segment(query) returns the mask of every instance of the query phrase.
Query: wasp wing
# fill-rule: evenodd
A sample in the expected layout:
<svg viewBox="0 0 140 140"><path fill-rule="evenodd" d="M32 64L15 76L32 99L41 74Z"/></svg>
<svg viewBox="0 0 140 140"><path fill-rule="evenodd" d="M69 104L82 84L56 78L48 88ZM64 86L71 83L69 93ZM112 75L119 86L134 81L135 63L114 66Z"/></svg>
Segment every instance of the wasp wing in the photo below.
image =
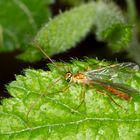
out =
<svg viewBox="0 0 140 140"><path fill-rule="evenodd" d="M137 64L129 62L125 62L125 63L116 64L112 65L97 69L84 72L84 76L85 74L89 79L96 80L96 79L99 80L113 81L112 82L114 81L114 83L118 83L120 81L124 81L129 79L133 77L131 76L133 76L135 71L136 73L139 69L139 66Z"/></svg>
<svg viewBox="0 0 140 140"><path fill-rule="evenodd" d="M133 97L133 100L137 99L136 100L140 98L140 94L138 90L137 92L137 90L133 88L128 85L121 83L114 83L110 81L98 79L94 79L93 82L93 83L96 87L105 89L111 92L116 95L119 95L119 91L123 92L123 98L124 96L123 100L126 96L129 97L127 96L132 97ZM112 91L112 90L108 90L108 88L109 86L109 89L113 89ZM114 93L113 90L114 91L114 90L115 89L115 91ZM120 97L122 100L121 96Z"/></svg>

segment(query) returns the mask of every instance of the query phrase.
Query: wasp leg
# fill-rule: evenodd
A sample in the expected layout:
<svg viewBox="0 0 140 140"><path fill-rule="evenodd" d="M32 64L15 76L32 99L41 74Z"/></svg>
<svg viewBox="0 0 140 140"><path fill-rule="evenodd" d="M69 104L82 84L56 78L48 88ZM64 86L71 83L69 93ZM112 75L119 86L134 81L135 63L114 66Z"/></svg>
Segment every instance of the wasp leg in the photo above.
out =
<svg viewBox="0 0 140 140"><path fill-rule="evenodd" d="M104 95L108 96L111 101L116 105L122 109L127 112L128 110L117 103L110 95L106 93L96 89L97 91Z"/></svg>
<svg viewBox="0 0 140 140"><path fill-rule="evenodd" d="M86 94L85 89L85 84L83 87L83 90L81 94L82 95L81 98L82 98L80 104L75 108L74 109L74 110L78 110L85 101L85 92ZM73 110L72 113L74 113Z"/></svg>
<svg viewBox="0 0 140 140"><path fill-rule="evenodd" d="M44 95L49 95L51 94L42 93L40 94L39 94L37 98L32 102L30 107L29 110L28 110L26 115L27 125L29 128L32 128L30 124L29 123L29 117L30 113L35 106L38 100L42 98L40 97L46 96ZM60 79L61 78L57 79L54 83L57 83ZM50 88L54 85L52 83L51 87L50 85L49 88ZM48 88L48 87L47 87L47 88Z"/></svg>

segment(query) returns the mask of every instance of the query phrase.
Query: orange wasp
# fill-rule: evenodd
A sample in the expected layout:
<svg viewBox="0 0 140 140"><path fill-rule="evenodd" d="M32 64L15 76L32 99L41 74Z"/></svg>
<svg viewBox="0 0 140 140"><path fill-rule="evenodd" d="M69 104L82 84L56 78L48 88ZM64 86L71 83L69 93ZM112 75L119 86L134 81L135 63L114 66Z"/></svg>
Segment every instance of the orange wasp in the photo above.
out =
<svg viewBox="0 0 140 140"><path fill-rule="evenodd" d="M97 85L105 89L121 99L129 101L129 99L130 101L132 96L129 94L133 93L137 93L138 92L134 89L122 83L124 82L128 79L132 78L133 74L139 70L139 66L137 64L129 62L125 62L125 63L116 64L100 68L83 72L79 72L75 74L68 72L65 75L65 80L68 82L72 82L85 85ZM53 63L55 67L59 69L59 68L44 51L40 46L36 46L46 57L47 58ZM108 94L102 91L96 90L102 94L106 95L118 106L122 108L124 108L123 107L116 103L112 97ZM31 110L34 106L38 99L38 97L36 101L32 103L31 107L28 111L27 114L27 118L28 120L28 116ZM77 109L80 107L84 100L84 97L82 101L80 104L76 109ZM45 95L41 93L40 97ZM84 91L83 97L85 96L85 92ZM122 80L120 83L120 79ZM66 89L68 89L67 87ZM56 82L57 84L57 81Z"/></svg>
<svg viewBox="0 0 140 140"><path fill-rule="evenodd" d="M131 98L130 94L132 93L136 93L137 91L134 89L122 83L131 78L132 78L134 72L136 72L139 70L139 66L134 63L129 62L125 62L125 63L116 64L93 70L88 71L75 74L70 73L70 72L65 75L65 79L69 82L73 82L81 84L96 85L97 85L105 89L121 99L129 101ZM119 104L117 104L109 94L103 93L102 91L96 90L103 94L107 95L114 103L122 108ZM121 82L119 81L122 80Z"/></svg>
<svg viewBox="0 0 140 140"><path fill-rule="evenodd" d="M125 84L122 83L124 83L128 80L132 78L133 74L139 70L139 66L136 64L132 62L125 62L123 63L115 64L93 70L85 71L86 72L81 72L74 74L70 72L68 72L65 74L65 78L67 82L72 82L80 84L89 85L97 85L104 88L105 89L121 99L129 101L131 98L132 93L138 93L138 91ZM49 59L51 63L52 63L58 68L57 66L51 59L44 51L39 45L35 46L43 53L45 57ZM114 103L122 108L121 106L117 104L109 94L106 94L101 91L97 90L98 91L103 94L107 95Z"/></svg>

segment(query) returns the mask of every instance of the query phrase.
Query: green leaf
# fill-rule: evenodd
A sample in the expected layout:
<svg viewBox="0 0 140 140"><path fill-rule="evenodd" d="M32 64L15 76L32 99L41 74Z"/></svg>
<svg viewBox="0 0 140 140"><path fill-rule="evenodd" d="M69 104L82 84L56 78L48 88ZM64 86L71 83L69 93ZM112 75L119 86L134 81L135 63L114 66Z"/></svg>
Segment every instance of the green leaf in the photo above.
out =
<svg viewBox="0 0 140 140"><path fill-rule="evenodd" d="M96 8L96 14L95 21L94 21L97 28L95 32L96 35L98 40L105 41L109 44L108 45L112 51L116 52L117 51L123 50L128 44L131 39L132 34L131 33L132 25L126 23L125 19L121 11L114 3L110 3L106 4L102 2L99 2L97 7Z"/></svg>
<svg viewBox="0 0 140 140"><path fill-rule="evenodd" d="M3 38L3 42L2 43L0 42L0 51L10 51L21 48L24 49L26 48L26 44L31 41L32 38L40 27L41 27L42 23L48 21L48 17L50 16L50 10L48 7L49 4L52 3L52 0L47 1L47 3L45 0L39 1L41 0L34 0L34 2L31 1L33 0L5 0L7 1L1 0L3 1L0 1L1 12L0 13L0 24L3 31L2 38Z"/></svg>
<svg viewBox="0 0 140 140"><path fill-rule="evenodd" d="M127 8L127 16L130 23L134 24L135 23L137 19L137 15L135 2L130 0L126 0Z"/></svg>
<svg viewBox="0 0 140 140"><path fill-rule="evenodd" d="M30 46L24 53L20 55L20 58L23 58L24 60L31 61L37 60L38 57L39 58L43 57L42 53L37 49L33 46L40 45L46 51L49 56L51 56L67 50L68 49L75 46L77 42L78 42L82 39L80 38L84 38L89 31L93 24L93 17L95 14L95 5L91 3L89 3L72 9L69 11L67 11L57 16L49 22L43 27L41 29L37 34L34 40L32 49ZM32 51L34 52L34 56L32 55Z"/></svg>
<svg viewBox="0 0 140 140"><path fill-rule="evenodd" d="M137 94L138 98L135 98L136 94L132 94L132 101L126 101L114 96L110 93L111 96L118 104L127 109L127 112L113 103L106 95L100 94L99 90L106 93L108 92L92 84L85 87L85 96L83 104L78 108L82 100L84 89L84 84L77 84L73 82L69 83L65 80L65 71L70 71L74 73L80 72L92 69L100 68L112 64L109 62L100 61L93 59L88 59L84 61L72 60L71 63L56 63L58 69L52 64L49 65L50 71L37 70L29 69L25 70L25 76L21 75L16 75L16 81L14 81L7 86L8 92L14 97L9 99L4 99L0 108L0 136L1 140L7 140L20 139L25 140L29 139L32 140L36 139L65 140L63 139L74 140L106 139L110 140L115 139L120 139L135 140L140 138L140 102L139 93ZM132 77L128 80L124 80L125 84L136 89L140 92L140 70L136 73L129 73ZM121 74L123 78L125 72ZM118 72L116 70L116 75Z"/></svg>
<svg viewBox="0 0 140 140"><path fill-rule="evenodd" d="M44 56L43 55L40 51L35 48L39 46L45 51L47 55L51 56L58 53L63 52L75 46L79 42L90 32L92 27L96 27L94 29L95 34L97 35L97 39L100 40L108 42L108 44L113 51L117 51L121 50L126 47L127 44L130 39L131 35L131 29L130 25L126 24L126 23L122 15L120 10L115 5L111 3L107 4L102 2L89 2L91 3L84 4L78 7L76 7L70 10L60 14L53 19L49 22L43 27L40 30L35 37L33 42L32 45L34 47L28 47L28 49L22 54L19 56L24 60L31 61L35 61L40 59Z"/></svg>
<svg viewBox="0 0 140 140"><path fill-rule="evenodd" d="M66 0L68 1L64 0L60 0L60 2L67 5L74 6L78 5L82 3L84 3L85 0Z"/></svg>
<svg viewBox="0 0 140 140"><path fill-rule="evenodd" d="M0 49L3 45L3 31L1 25L0 26Z"/></svg>
<svg viewBox="0 0 140 140"><path fill-rule="evenodd" d="M126 12L129 22L134 25L135 25L133 30L131 42L129 43L129 47L125 50L128 52L128 56L132 59L139 64L140 64L140 56L139 54L140 50L140 46L139 48L140 44L139 37L140 27L140 23L139 16L137 14L136 9L136 5L134 1L129 0L125 1L127 2L127 14Z"/></svg>

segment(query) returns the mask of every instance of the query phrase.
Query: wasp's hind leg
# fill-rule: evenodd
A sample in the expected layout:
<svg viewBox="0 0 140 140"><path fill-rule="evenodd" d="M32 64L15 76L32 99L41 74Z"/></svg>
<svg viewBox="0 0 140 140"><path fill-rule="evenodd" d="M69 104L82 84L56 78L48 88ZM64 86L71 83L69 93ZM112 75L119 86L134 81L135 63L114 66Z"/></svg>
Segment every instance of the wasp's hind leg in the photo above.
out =
<svg viewBox="0 0 140 140"><path fill-rule="evenodd" d="M106 96L108 96L111 101L120 108L124 110L126 113L127 109L122 106L115 101L111 96L110 94L109 96L109 94L99 90L97 90L98 92Z"/></svg>
<svg viewBox="0 0 140 140"><path fill-rule="evenodd" d="M86 89L86 85L84 85L83 88L80 99L80 104L74 108L74 110L78 110L82 105L85 101ZM72 113L74 113L73 110Z"/></svg>

